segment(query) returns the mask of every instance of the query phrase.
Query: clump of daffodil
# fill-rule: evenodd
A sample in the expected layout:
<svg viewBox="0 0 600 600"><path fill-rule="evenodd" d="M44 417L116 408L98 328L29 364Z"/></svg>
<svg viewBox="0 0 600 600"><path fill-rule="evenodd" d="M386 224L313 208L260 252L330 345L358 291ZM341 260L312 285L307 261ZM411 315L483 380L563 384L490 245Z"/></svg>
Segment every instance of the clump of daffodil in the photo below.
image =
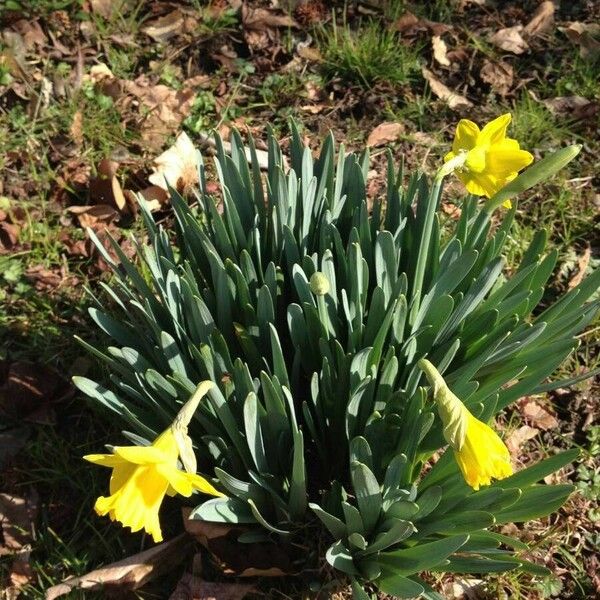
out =
<svg viewBox="0 0 600 600"><path fill-rule="evenodd" d="M467 190L474 195L490 198L517 176L518 172L533 162L533 154L521 149L518 141L507 136L507 128L511 120L511 114L504 114L490 122L480 129L477 124L467 119L463 119L458 123L451 151L443 158L449 168L454 171L464 184ZM510 208L510 199L503 204Z"/></svg>
<svg viewBox="0 0 600 600"><path fill-rule="evenodd" d="M443 432L444 438L454 451L454 455L467 484L477 491L483 485L489 485L493 479L502 479L509 476L513 473L508 449L495 431L486 424L474 417L459 399L449 389L440 373L428 360L421 359L418 364L425 374L433 390L433 396L444 427Z"/></svg>
<svg viewBox="0 0 600 600"><path fill-rule="evenodd" d="M159 520L159 508L166 494L172 495L179 494L188 498L194 490L214 496L223 496L208 481L196 473L196 463L191 441L187 433L187 427L201 399L213 385L209 380L200 384L194 394L181 410L172 425L160 435L148 446L116 446L113 454L95 454L84 456L86 460L113 469L110 481L110 496L98 498L95 504L95 511L102 516L106 515L128 527L134 532L144 529L157 543L163 539ZM177 468L180 457L186 471Z"/></svg>

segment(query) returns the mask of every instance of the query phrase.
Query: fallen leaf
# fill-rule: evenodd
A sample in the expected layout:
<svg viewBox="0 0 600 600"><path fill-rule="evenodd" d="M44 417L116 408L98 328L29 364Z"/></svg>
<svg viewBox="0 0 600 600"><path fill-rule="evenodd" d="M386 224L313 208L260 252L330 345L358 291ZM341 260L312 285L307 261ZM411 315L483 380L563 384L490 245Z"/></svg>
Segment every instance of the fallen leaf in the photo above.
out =
<svg viewBox="0 0 600 600"><path fill-rule="evenodd" d="M198 183L197 158L197 150L186 132L182 132L177 137L174 145L169 148L153 161L153 172L148 178L149 182L158 187L167 190L167 183L182 193Z"/></svg>
<svg viewBox="0 0 600 600"><path fill-rule="evenodd" d="M519 454L521 446L527 441L535 437L540 431L527 425L523 425L514 431L505 439L505 443L509 450L512 456L516 456Z"/></svg>
<svg viewBox="0 0 600 600"><path fill-rule="evenodd" d="M6 493L0 493L0 530L2 534L3 541L0 547L0 555L13 554L29 546L32 541L34 525L38 513L39 497L36 491L32 489L27 497L21 497Z"/></svg>
<svg viewBox="0 0 600 600"><path fill-rule="evenodd" d="M449 66L451 63L447 56L447 46L443 39L439 36L434 35L431 40L433 52L433 56L436 61L440 64L444 66Z"/></svg>
<svg viewBox="0 0 600 600"><path fill-rule="evenodd" d="M520 410L524 418L526 418L531 424L540 429L545 430L556 428L559 424L557 419L549 412L535 401L526 401L521 405Z"/></svg>
<svg viewBox="0 0 600 600"><path fill-rule="evenodd" d="M523 25L516 25L516 26L505 28L499 30L488 39L494 45L501 49L514 54L519 55L523 53L528 49L528 45L521 35L521 31L523 31Z"/></svg>
<svg viewBox="0 0 600 600"><path fill-rule="evenodd" d="M11 585L3 587L3 598L11 599L19 597L24 586L35 579L33 570L29 562L35 522L38 514L39 496L33 488L26 498L20 497L5 493L0 493L0 531L2 535L2 544L0 544L0 556L7 555L13 557L8 576Z"/></svg>
<svg viewBox="0 0 600 600"><path fill-rule="evenodd" d="M247 3L243 3L241 7L241 15L244 28L249 29L261 30L273 27L286 27L299 28L298 24L290 15L280 14L272 10L265 8L250 8Z"/></svg>
<svg viewBox="0 0 600 600"><path fill-rule="evenodd" d="M128 203L129 208L132 214L137 214L138 204L137 194L140 194L147 203L147 207L151 212L155 212L161 210L163 206L167 203L169 196L167 191L160 187L155 185L153 185L136 192L128 189L124 191L125 197Z"/></svg>
<svg viewBox="0 0 600 600"><path fill-rule="evenodd" d="M524 33L531 37L548 31L552 29L554 22L554 14L555 10L554 3L549 0L545 0L539 4L537 9L532 18L525 26L523 30Z"/></svg>
<svg viewBox="0 0 600 600"><path fill-rule="evenodd" d="M5 379L0 386L0 419L5 420L15 420L20 422L24 420L35 421L37 417L45 411L49 405L60 401L72 393L72 389L53 369L37 363L21 361L14 361L8 367Z"/></svg>
<svg viewBox="0 0 600 600"><path fill-rule="evenodd" d="M594 36L600 35L600 23L592 23L572 22L566 27L561 29L573 43L579 45L580 54L581 58L586 59L595 60L600 54L600 42Z"/></svg>
<svg viewBox="0 0 600 600"><path fill-rule="evenodd" d="M69 131L74 141L79 147L83 142L83 113L81 110L77 110L74 115Z"/></svg>
<svg viewBox="0 0 600 600"><path fill-rule="evenodd" d="M32 20L22 19L12 24L11 28L21 36L26 49L31 50L37 47L43 47L48 41L37 19Z"/></svg>
<svg viewBox="0 0 600 600"><path fill-rule="evenodd" d="M91 81L94 85L107 79L114 79L115 77L111 70L105 63L100 63L91 67L89 74L84 74L81 81Z"/></svg>
<svg viewBox="0 0 600 600"><path fill-rule="evenodd" d="M411 37L423 32L430 33L434 35L439 36L451 30L453 28L445 24L419 18L412 13L407 11L398 18L393 24L393 28L401 33L404 37Z"/></svg>
<svg viewBox="0 0 600 600"><path fill-rule="evenodd" d="M114 206L121 212L125 212L126 206L126 202L124 194L116 175L119 166L117 162L107 159L102 159L98 165L97 170L97 176L90 179L89 186L90 199L96 204L101 205L105 204Z"/></svg>
<svg viewBox="0 0 600 600"><path fill-rule="evenodd" d="M591 256L591 246L588 244L583 253L578 260L577 269L577 273L573 276L568 285L568 289L572 289L578 286L581 282L588 268L590 262Z"/></svg>
<svg viewBox="0 0 600 600"><path fill-rule="evenodd" d="M88 0L91 10L95 13L109 20L112 15L113 10L116 6L118 8L121 3L114 0Z"/></svg>
<svg viewBox="0 0 600 600"><path fill-rule="evenodd" d="M576 120L585 120L593 118L598 112L600 108L600 104L596 101L591 101L580 96L568 96L564 97L558 97L551 99L544 100L543 103L553 114L570 118Z"/></svg>
<svg viewBox="0 0 600 600"><path fill-rule="evenodd" d="M381 146L396 141L405 130L404 125L398 122L383 122L372 130L368 137L366 144L369 147L374 147Z"/></svg>
<svg viewBox="0 0 600 600"><path fill-rule="evenodd" d="M53 586L46 591L46 600L52 600L69 593L73 590L101 590L107 594L113 591L123 592L137 589L150 580L170 570L180 562L185 556L191 541L187 535L183 534L167 542L162 543L147 550L91 572L81 577L70 578L57 585Z"/></svg>
<svg viewBox="0 0 600 600"><path fill-rule="evenodd" d="M465 97L451 90L434 76L434 74L423 66L422 71L423 76L429 84L430 87L433 93L447 104L452 109L457 109L463 107L471 107L472 103Z"/></svg>
<svg viewBox="0 0 600 600"><path fill-rule="evenodd" d="M19 226L15 224L2 221L0 224L0 254L5 254L10 252L18 242L20 230Z"/></svg>
<svg viewBox="0 0 600 600"><path fill-rule="evenodd" d="M480 73L481 78L484 82L489 84L493 90L503 96L508 93L513 84L514 76L514 71L512 66L508 63L503 61L497 62L493 62L486 59Z"/></svg>
<svg viewBox="0 0 600 600"><path fill-rule="evenodd" d="M163 147L165 138L180 127L182 121L190 114L197 93L192 88L182 88L178 90L174 90L163 84L152 85L146 77L142 75L134 81L121 81L122 90L140 102L140 111L141 121L140 125L142 137L150 148L158 148ZM125 98L120 100L125 105L130 104L130 99Z"/></svg>
<svg viewBox="0 0 600 600"><path fill-rule="evenodd" d="M182 508L185 530L222 562L220 566L224 574L242 577L278 577L293 574L292 562L288 553L291 549L279 543L270 542L257 542L244 545L244 552L240 551L239 535L249 530L248 527L189 519L191 508Z"/></svg>
<svg viewBox="0 0 600 600"><path fill-rule="evenodd" d="M31 433L30 427L19 427L0 432L0 469L15 456L16 456L28 439Z"/></svg>
<svg viewBox="0 0 600 600"><path fill-rule="evenodd" d="M179 582L177 587L171 595L169 600L241 600L253 589L253 585L223 582L210 582L202 580L201 578L190 573L185 573Z"/></svg>
<svg viewBox="0 0 600 600"><path fill-rule="evenodd" d="M90 206L74 206L67 208L68 212L77 216L80 226L85 229L88 227L92 229L104 228L118 219L119 215L118 211L113 206L102 204Z"/></svg>
<svg viewBox="0 0 600 600"><path fill-rule="evenodd" d="M180 34L184 29L184 14L177 9L153 21L142 27L141 31L159 43L163 43Z"/></svg>

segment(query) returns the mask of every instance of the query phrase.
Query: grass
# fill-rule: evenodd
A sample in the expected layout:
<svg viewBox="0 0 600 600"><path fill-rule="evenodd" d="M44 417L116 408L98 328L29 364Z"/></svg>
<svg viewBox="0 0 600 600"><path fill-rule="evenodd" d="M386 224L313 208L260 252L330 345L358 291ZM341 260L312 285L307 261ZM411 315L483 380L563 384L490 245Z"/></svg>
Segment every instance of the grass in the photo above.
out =
<svg viewBox="0 0 600 600"><path fill-rule="evenodd" d="M220 3L194 0L185 5L197 15L197 37L173 59L176 40L160 46L139 33L151 17L144 2L131 3L132 9L115 10L109 19L82 13L81 0L6 1L3 8L24 11L26 18L41 17L43 25L55 10L67 10L72 20L87 19L101 41L99 58L120 78L131 79L155 69L156 81L175 89L181 86L186 68L200 61L214 81L209 89L199 89L191 113L182 125L191 135L237 119L262 131L268 121L285 137L283 125L286 116L302 114L306 131L323 133L330 128L350 147L363 143L370 130L386 119L403 122L407 133L392 147L396 154L407 151L407 165L434 169L452 137L453 124L462 116L482 122L504 110L513 112L512 136L540 155L569 142L584 141L584 152L566 172L522 198L509 243L508 266L514 268L536 231L545 226L549 233L549 247L558 249L559 260L548 294L564 289L587 242L597 236L597 212L591 178L597 176L600 145L594 133L599 115L584 123L552 115L540 100L571 94L598 100L597 62L581 59L578 50L559 31L538 41L539 47L520 57L507 57L486 42L486 30L502 23L502 13L492 13L494 21L483 24L466 12L458 14L448 0L423 3L388 0L379 14L354 17L345 6L342 18L329 15L300 29L273 34L273 49L286 58L271 62L246 50L239 13L218 9ZM56 201L56 181L70 159L90 169L117 149L125 149L137 163L131 169L147 169L149 157L139 157L139 131L122 123L122 107L88 83L76 90L68 86L65 96L50 96L48 105L34 110L25 102L0 105L0 171L8 173L0 190L0 209L9 213L17 207L24 209L18 248L0 255L0 358L50 364L68 377L74 369L95 368L90 360L85 366L73 335L90 336L83 285L97 289L98 274L91 259L69 257L59 236L66 227L74 240L85 240L85 232L74 225L65 225L67 203L89 202L87 192L73 189L66 200ZM83 453L101 450L104 442L117 436L103 415L90 411L79 396L56 408L56 424L27 424L32 435L4 478L14 494L25 494L33 487L41 493L41 509L31 560L36 577L23 596L40 600L47 586L136 552L146 544L141 535L130 535L92 512L94 498L106 488L106 477L80 460ZM567 573L539 580L523 575L508 574L486 578L488 598L531 599L557 597L583 600L593 593L585 561L599 541L592 527L598 516L592 500L598 495L600 430L595 425L582 432L580 416L571 414L571 400L548 396L561 418L561 429L532 442L531 451L547 453L575 441L585 452L571 477L580 491L555 520L530 524L539 541L538 555L550 554L557 570L566 569ZM476 52L472 62L435 73L451 87L466 82L476 106L464 114L454 112L428 93L419 73L421 63L433 68L428 33L406 43L391 26L407 9L424 18L453 24L452 47L464 44ZM512 62L516 81L525 81L524 88L503 99L474 86L482 58ZM598 366L598 322L581 339L582 345L556 376L565 377ZM25 275L36 264L77 276L78 285L39 291ZM46 79L71 81L75 64L62 57L28 56ZM315 39L323 60L283 68L295 55L295 45L307 32ZM327 110L313 115L299 110L308 100L307 83L319 90L319 103L328 104ZM235 74L218 65L210 53L222 47L237 54ZM70 131L77 110L84 114L81 146L73 146ZM11 85L15 77L0 59L0 86ZM138 43L130 47L110 42L113 35L128 35ZM579 384L572 397L595 397L588 384ZM178 504L165 507L178 527ZM8 572L8 561L0 562L0 576ZM138 597L166 597L155 590ZM578 7L577 20L591 19ZM374 170L384 163L374 156ZM520 425L518 414L510 424ZM23 157L13 163L14 152ZM421 131L429 136L418 142ZM3 423L3 429L18 423ZM92 598L90 594L70 596Z"/></svg>
<svg viewBox="0 0 600 600"><path fill-rule="evenodd" d="M383 27L378 21L370 20L361 27L359 32L353 31L345 25L341 26L333 25L332 29L322 29L319 34L319 43L324 62L327 76L340 78L344 82L369 88L381 83L396 85L405 84L414 79L419 67L417 49L403 45L398 33Z"/></svg>

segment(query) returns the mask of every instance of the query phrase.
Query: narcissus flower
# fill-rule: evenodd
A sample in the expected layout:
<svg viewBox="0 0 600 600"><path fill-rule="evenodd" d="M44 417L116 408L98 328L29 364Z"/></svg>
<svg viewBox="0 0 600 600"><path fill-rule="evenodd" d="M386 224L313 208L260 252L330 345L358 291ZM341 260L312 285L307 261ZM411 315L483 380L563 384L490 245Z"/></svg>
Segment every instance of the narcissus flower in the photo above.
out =
<svg viewBox="0 0 600 600"><path fill-rule="evenodd" d="M489 485L493 479L502 479L509 476L513 473L508 449L495 431L490 427L472 415L460 400L451 392L441 375L429 361L423 359L418 362L433 389L433 396L444 427L443 432L444 437L453 450L456 461L468 485L477 490L483 485Z"/></svg>
<svg viewBox="0 0 600 600"><path fill-rule="evenodd" d="M511 119L511 114L504 114L485 125L482 130L473 122L464 118L458 123L452 149L444 158L445 163L452 161L457 164L454 170L470 193L480 196L492 197L517 175L519 171L533 162L533 154L521 149L518 141L507 137L506 132ZM510 207L510 201L506 201L505 206Z"/></svg>
<svg viewBox="0 0 600 600"><path fill-rule="evenodd" d="M187 426L201 398L213 384L209 382L203 382L189 401L182 409L172 426L164 432L149 446L116 446L113 454L95 454L84 456L85 460L113 469L110 481L110 496L98 498L95 504L95 511L102 516L106 515L128 527L134 532L144 529L157 543L163 539L159 521L159 508L166 494L172 495L179 494L188 498L194 490L214 496L223 496L207 480L193 472L182 471L177 467L180 456L187 469L195 471L195 457L191 453L191 441L187 435Z"/></svg>

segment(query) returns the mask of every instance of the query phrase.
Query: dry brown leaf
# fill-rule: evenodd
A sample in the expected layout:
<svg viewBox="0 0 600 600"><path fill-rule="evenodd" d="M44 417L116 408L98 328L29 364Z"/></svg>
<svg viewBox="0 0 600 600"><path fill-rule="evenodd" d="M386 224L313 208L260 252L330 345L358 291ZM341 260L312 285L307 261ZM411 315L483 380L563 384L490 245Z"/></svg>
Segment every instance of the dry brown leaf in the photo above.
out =
<svg viewBox="0 0 600 600"><path fill-rule="evenodd" d="M190 539L187 535L183 534L171 540L153 547L147 550L102 568L93 571L81 577L71 578L66 580L60 584L53 586L46 591L46 600L52 600L69 593L73 590L85 590L92 591L101 589L108 594L111 590L121 592L137 589L150 580L171 569L183 559L190 544Z"/></svg>
<svg viewBox="0 0 600 600"><path fill-rule="evenodd" d="M0 548L0 556L7 555L12 556L12 563L9 570L8 577L10 585L3 588L3 598L17 598L21 593L23 587L34 580L33 569L29 563L34 526L38 511L39 497L36 491L32 489L29 495L24 498L4 493L0 494L0 529L2 541Z"/></svg>
<svg viewBox="0 0 600 600"><path fill-rule="evenodd" d="M398 122L383 122L372 130L368 137L366 144L369 147L378 147L395 141L404 133L405 129L404 125Z"/></svg>
<svg viewBox="0 0 600 600"><path fill-rule="evenodd" d="M116 175L119 164L109 159L102 159L98 165L97 170L97 176L90 179L89 186L90 197L93 202L99 205L113 205L121 212L125 212L126 206L126 201L120 184Z"/></svg>
<svg viewBox="0 0 600 600"><path fill-rule="evenodd" d="M572 22L565 28L561 28L571 41L579 46L580 52L580 56L585 59L595 60L600 54L600 41L594 38L600 34L600 23L592 23Z"/></svg>
<svg viewBox="0 0 600 600"><path fill-rule="evenodd" d="M95 13L107 19L109 19L112 15L113 10L120 8L121 2L113 0L88 0L91 10Z"/></svg>
<svg viewBox="0 0 600 600"><path fill-rule="evenodd" d="M99 83L107 79L114 79L114 75L110 69L107 65L103 63L98 63L100 64L94 65L90 68L90 72L82 76L82 81L90 81L94 84Z"/></svg>
<svg viewBox="0 0 600 600"><path fill-rule="evenodd" d="M73 391L53 370L40 364L22 361L15 361L10 364L4 380L0 386L0 421L7 419L22 421L46 422L50 404L65 398ZM30 267L27 272L32 274L34 267Z"/></svg>
<svg viewBox="0 0 600 600"><path fill-rule="evenodd" d="M488 39L494 45L501 49L514 54L519 55L523 53L528 49L528 45L520 34L523 30L523 25L516 25L516 26L505 28L499 30Z"/></svg>
<svg viewBox="0 0 600 600"><path fill-rule="evenodd" d="M128 205L131 213L137 214L138 206L138 201L136 197L136 193L141 195L147 203L147 207L151 212L155 212L161 210L163 206L167 203L169 196L167 192L163 188L153 185L136 192L128 189L123 192L128 203Z"/></svg>
<svg viewBox="0 0 600 600"><path fill-rule="evenodd" d="M18 33L21 37L25 46L29 51L36 47L42 47L46 44L48 40L41 27L38 20L21 19L13 24L11 28Z"/></svg>
<svg viewBox="0 0 600 600"><path fill-rule="evenodd" d="M519 456L521 446L527 441L534 438L540 431L527 425L523 425L509 435L505 440L505 442L512 456Z"/></svg>
<svg viewBox="0 0 600 600"><path fill-rule="evenodd" d="M554 22L554 14L555 10L554 3L549 0L545 0L539 4L537 9L532 18L525 26L523 32L529 36L533 36L547 32L552 29Z"/></svg>
<svg viewBox="0 0 600 600"><path fill-rule="evenodd" d="M579 285L582 281L589 264L591 257L591 247L588 243L588 245L580 257L579 256L577 268L578 267L577 273L573 276L568 285L568 289L572 289Z"/></svg>
<svg viewBox="0 0 600 600"><path fill-rule="evenodd" d="M107 227L111 223L119 219L119 212L112 206L104 204L89 206L74 206L67 208L67 211L77 216L79 223L82 228L89 228L94 229Z"/></svg>
<svg viewBox="0 0 600 600"><path fill-rule="evenodd" d="M27 497L20 497L5 493L0 493L0 530L2 534L3 541L0 547L0 555L12 554L27 548L33 538L33 530L38 511L39 496L33 488Z"/></svg>
<svg viewBox="0 0 600 600"><path fill-rule="evenodd" d="M262 30L270 28L286 27L299 28L298 24L290 15L281 14L266 8L250 8L247 3L243 3L241 7L242 25L247 29Z"/></svg>
<svg viewBox="0 0 600 600"><path fill-rule="evenodd" d="M469 107L473 105L467 98L451 90L434 76L434 74L423 66L422 71L423 76L429 84L433 93L442 100L452 109L458 109L462 107Z"/></svg>
<svg viewBox="0 0 600 600"><path fill-rule="evenodd" d="M241 600L253 589L253 585L223 582L208 582L190 573L185 573L179 582L177 587L171 595L169 600Z"/></svg>
<svg viewBox="0 0 600 600"><path fill-rule="evenodd" d="M159 43L163 43L183 32L184 28L184 14L177 9L165 15L154 20L142 27L141 31Z"/></svg>
<svg viewBox="0 0 600 600"><path fill-rule="evenodd" d="M411 37L417 35L422 32L426 32L438 36L451 30L451 27L442 23L431 21L426 19L422 19L407 11L398 18L393 24L393 28L400 32L404 37Z"/></svg>
<svg viewBox="0 0 600 600"><path fill-rule="evenodd" d="M190 509L185 507L183 511L184 526L187 532L219 559L223 573L242 577L278 577L293 574L292 562L288 553L293 548L270 542L257 542L245 545L245 551L241 553L238 539L239 535L249 529L247 527L189 519Z"/></svg>
<svg viewBox="0 0 600 600"><path fill-rule="evenodd" d="M0 224L0 254L6 254L12 251L15 245L17 245L19 239L20 227L15 224L2 221Z"/></svg>
<svg viewBox="0 0 600 600"><path fill-rule="evenodd" d="M433 52L433 56L436 61L440 64L444 66L449 66L451 63L447 56L447 46L441 36L434 35L431 40Z"/></svg>
<svg viewBox="0 0 600 600"><path fill-rule="evenodd" d="M77 110L73 116L73 119L69 131L74 141L79 147L83 142L83 113L81 110Z"/></svg>
<svg viewBox="0 0 600 600"><path fill-rule="evenodd" d="M503 61L497 62L493 62L486 59L480 73L481 78L484 82L489 84L496 92L503 96L508 93L513 84L514 76L514 71L512 66L508 63Z"/></svg>
<svg viewBox="0 0 600 600"><path fill-rule="evenodd" d="M188 190L198 182L197 161L196 159L197 151L187 133L182 132L177 137L174 145L169 148L153 161L153 172L148 178L150 183L163 189L168 190L167 183L182 193Z"/></svg>
<svg viewBox="0 0 600 600"><path fill-rule="evenodd" d="M561 116L565 116L572 119L579 120L586 120L594 117L600 108L600 104L596 101L591 101L580 96L567 96L565 97L558 97L551 99L544 100L543 103L552 113Z"/></svg>
<svg viewBox="0 0 600 600"><path fill-rule="evenodd" d="M527 401L521 405L521 413L531 424L543 430L547 430L555 428L559 425L558 421L551 413L534 401Z"/></svg>
<svg viewBox="0 0 600 600"><path fill-rule="evenodd" d="M141 103L140 112L143 118L141 125L141 136L151 148L159 148L163 146L165 137L178 129L182 121L187 117L191 110L197 93L191 88L183 88L179 90L174 90L165 85L152 85L145 76L140 76L134 81L121 81L122 89L135 98Z"/></svg>

